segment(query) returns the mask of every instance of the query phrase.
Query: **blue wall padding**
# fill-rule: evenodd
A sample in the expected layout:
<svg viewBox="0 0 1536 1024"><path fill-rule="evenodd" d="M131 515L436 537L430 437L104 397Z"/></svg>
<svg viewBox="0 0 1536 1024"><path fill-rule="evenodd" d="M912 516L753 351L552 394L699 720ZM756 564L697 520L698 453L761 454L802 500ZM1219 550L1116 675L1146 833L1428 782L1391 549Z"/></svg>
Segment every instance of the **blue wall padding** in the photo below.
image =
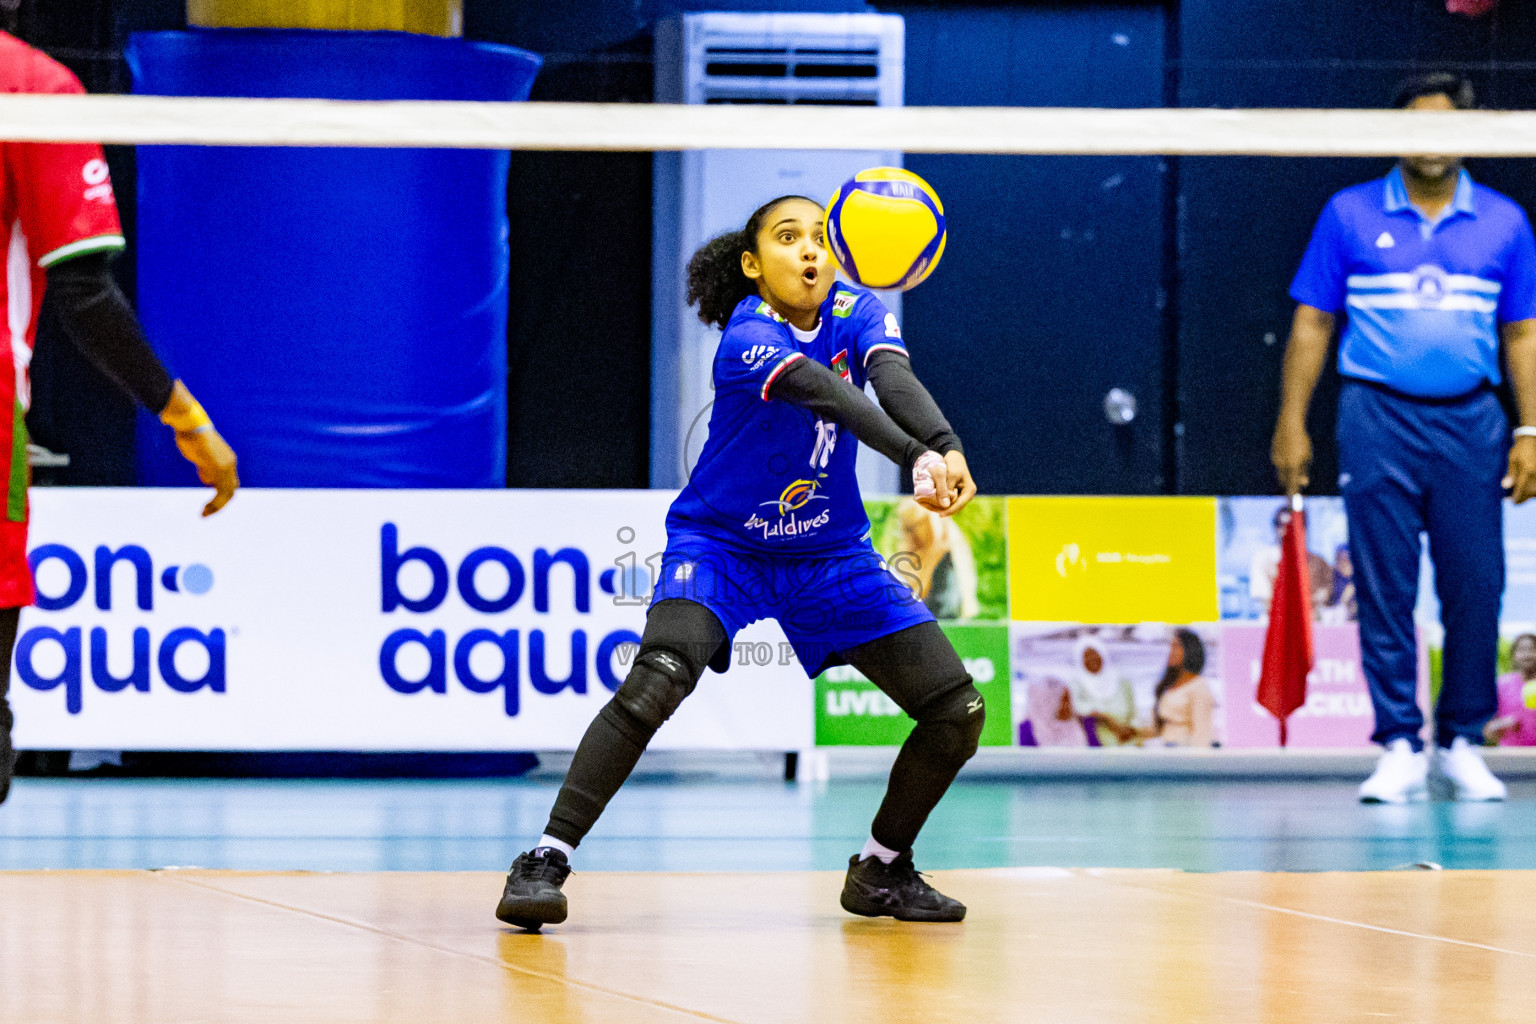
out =
<svg viewBox="0 0 1536 1024"><path fill-rule="evenodd" d="M507 153L477 150L142 146L138 150L138 304L151 344L202 401L239 455L241 480L248 485L299 487L504 487L506 455ZM137 94L300 98L525 101L541 63L538 56L510 47L403 34L273 30L198 30L134 34L127 52ZM155 485L191 484L196 480L165 429L144 416L139 431L140 482Z"/></svg>

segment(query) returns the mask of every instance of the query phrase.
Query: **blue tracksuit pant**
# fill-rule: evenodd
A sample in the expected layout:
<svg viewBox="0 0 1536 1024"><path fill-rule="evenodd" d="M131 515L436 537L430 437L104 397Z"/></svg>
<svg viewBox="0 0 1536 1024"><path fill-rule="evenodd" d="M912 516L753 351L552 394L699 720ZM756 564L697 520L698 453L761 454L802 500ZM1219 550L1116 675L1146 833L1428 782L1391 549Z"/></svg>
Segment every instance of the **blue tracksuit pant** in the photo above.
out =
<svg viewBox="0 0 1536 1024"><path fill-rule="evenodd" d="M1444 629L1443 682L1436 713L1436 741L1446 747L1458 735L1480 745L1483 725L1495 714L1498 617L1505 573L1502 528L1503 495L1500 482L1507 469L1508 423L1494 393L1486 389L1463 399L1441 402L1417 400L1347 379L1340 395L1337 435L1340 455L1340 489L1345 501L1358 605L1363 667L1373 700L1378 744L1407 737L1418 750L1423 719L1416 698L1416 652L1413 614L1419 582L1421 531L1427 534Z"/></svg>

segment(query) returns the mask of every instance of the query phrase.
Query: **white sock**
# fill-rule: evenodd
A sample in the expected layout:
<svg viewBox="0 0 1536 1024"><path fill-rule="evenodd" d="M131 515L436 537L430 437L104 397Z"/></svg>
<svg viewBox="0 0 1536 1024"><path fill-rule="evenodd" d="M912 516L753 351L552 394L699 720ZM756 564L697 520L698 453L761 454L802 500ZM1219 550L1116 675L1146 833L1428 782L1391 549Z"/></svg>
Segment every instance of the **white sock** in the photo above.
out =
<svg viewBox="0 0 1536 1024"><path fill-rule="evenodd" d="M542 834L536 848L550 848L561 851L568 859L574 854L574 847L567 843L551 836L547 834Z"/></svg>
<svg viewBox="0 0 1536 1024"><path fill-rule="evenodd" d="M871 837L867 841L860 854L860 860L873 856L878 857L883 863L889 864L899 857L901 852L892 850L884 846Z"/></svg>

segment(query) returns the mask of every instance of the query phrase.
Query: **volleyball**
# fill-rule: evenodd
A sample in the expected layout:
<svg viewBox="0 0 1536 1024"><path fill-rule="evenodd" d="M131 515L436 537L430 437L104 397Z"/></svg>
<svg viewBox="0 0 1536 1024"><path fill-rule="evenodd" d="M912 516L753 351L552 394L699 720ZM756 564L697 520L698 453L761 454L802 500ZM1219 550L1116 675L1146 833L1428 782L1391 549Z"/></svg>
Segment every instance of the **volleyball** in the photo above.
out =
<svg viewBox="0 0 1536 1024"><path fill-rule="evenodd" d="M898 167L874 167L860 172L840 186L826 206L826 232L829 248L840 269L855 282L868 288L907 290L919 284L930 274L943 255L946 241L946 228L942 202L929 184L917 175Z"/></svg>

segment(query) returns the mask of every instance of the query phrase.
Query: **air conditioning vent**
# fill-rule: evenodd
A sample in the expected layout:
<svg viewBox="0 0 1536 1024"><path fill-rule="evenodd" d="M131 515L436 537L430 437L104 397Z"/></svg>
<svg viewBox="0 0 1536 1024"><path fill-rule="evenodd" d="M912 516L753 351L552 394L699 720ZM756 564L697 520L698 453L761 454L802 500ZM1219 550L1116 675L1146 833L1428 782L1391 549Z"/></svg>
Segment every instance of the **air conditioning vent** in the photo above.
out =
<svg viewBox="0 0 1536 1024"><path fill-rule="evenodd" d="M876 78L879 74L878 64L839 64L801 63L794 66L793 74L797 77L808 78Z"/></svg>
<svg viewBox="0 0 1536 1024"><path fill-rule="evenodd" d="M889 106L902 104L904 69L904 27L900 16L869 14L832 15L705 13L670 19L658 25L657 101L714 104L789 104Z"/></svg>
<svg viewBox="0 0 1536 1024"><path fill-rule="evenodd" d="M706 64L705 73L711 77L783 77L791 70L787 64L779 63L754 63L713 61Z"/></svg>

